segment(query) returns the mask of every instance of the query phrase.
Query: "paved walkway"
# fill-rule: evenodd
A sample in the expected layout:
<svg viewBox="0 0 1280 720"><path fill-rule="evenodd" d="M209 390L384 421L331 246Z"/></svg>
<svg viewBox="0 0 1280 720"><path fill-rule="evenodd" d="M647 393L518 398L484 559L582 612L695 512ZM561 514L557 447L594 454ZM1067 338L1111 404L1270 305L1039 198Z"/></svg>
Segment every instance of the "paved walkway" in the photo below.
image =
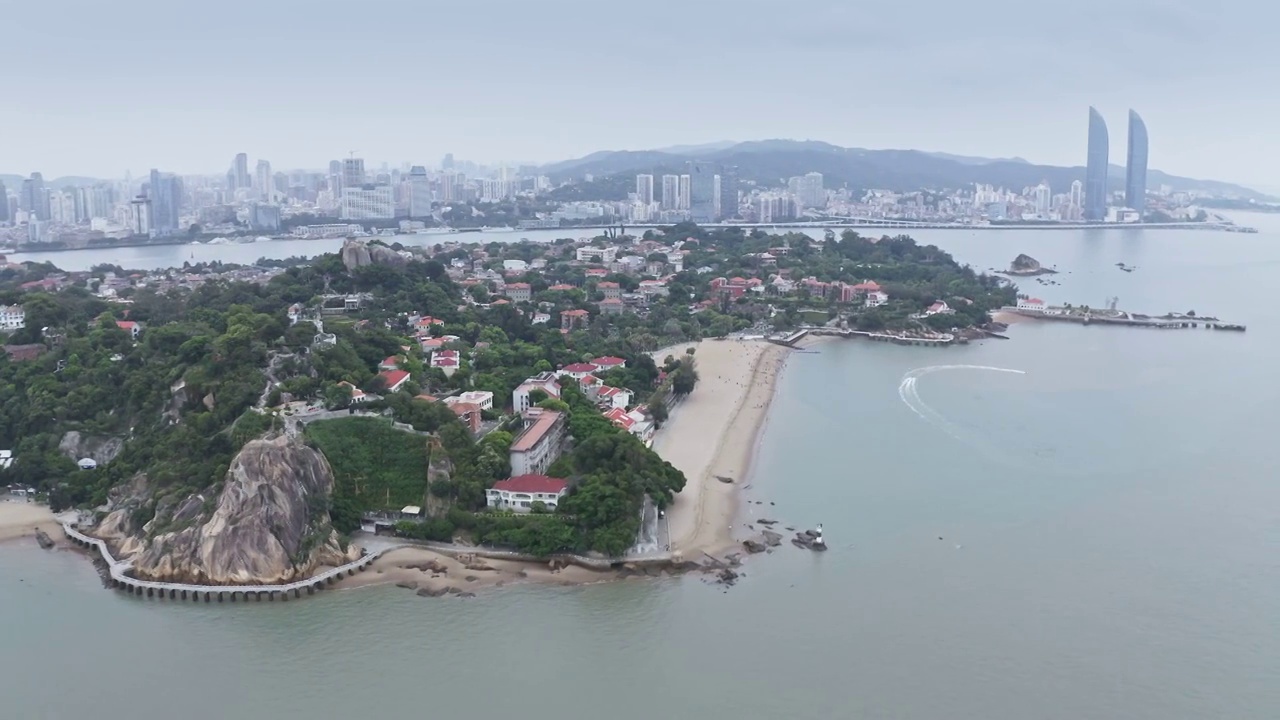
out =
<svg viewBox="0 0 1280 720"><path fill-rule="evenodd" d="M69 539L84 547L96 547L108 567L112 586L134 594L186 599L190 596L197 601L203 595L206 602L216 598L219 602L228 596L232 601L251 598L275 600L277 596L286 601L291 593L298 598L304 592L311 594L327 585L331 585L339 579L364 570L381 555L403 545L388 545L371 552L366 551L359 559L308 578L290 583L270 585L202 585L141 580L127 575L132 569L132 563L114 558L105 541L81 533L72 524L63 522L63 529Z"/></svg>

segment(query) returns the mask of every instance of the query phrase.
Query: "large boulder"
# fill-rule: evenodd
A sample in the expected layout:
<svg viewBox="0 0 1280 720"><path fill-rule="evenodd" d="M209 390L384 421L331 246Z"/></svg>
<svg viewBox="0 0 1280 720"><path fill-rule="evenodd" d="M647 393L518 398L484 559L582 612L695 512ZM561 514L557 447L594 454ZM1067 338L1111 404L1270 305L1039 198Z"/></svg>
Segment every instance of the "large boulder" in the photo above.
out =
<svg viewBox="0 0 1280 720"><path fill-rule="evenodd" d="M387 246L377 243L370 244L358 239L347 239L341 250L341 256L344 266L349 270L354 270L359 267L377 264L397 266L403 266L407 261L404 256Z"/></svg>
<svg viewBox="0 0 1280 720"><path fill-rule="evenodd" d="M112 461L124 448L124 439L117 436L84 434L77 431L69 431L64 434L59 443L58 449L62 454L71 459L77 461L83 458L91 458L99 465L104 465Z"/></svg>
<svg viewBox="0 0 1280 720"><path fill-rule="evenodd" d="M198 493L157 504L155 515L140 532L115 544L132 558L134 575L143 579L216 585L284 583L309 577L321 565L340 565L358 558L356 547L343 551L328 519L327 504L334 482L331 468L319 452L284 437L251 441L234 457L216 501L211 494ZM126 506L106 516L95 533L101 536L121 535L128 527Z"/></svg>

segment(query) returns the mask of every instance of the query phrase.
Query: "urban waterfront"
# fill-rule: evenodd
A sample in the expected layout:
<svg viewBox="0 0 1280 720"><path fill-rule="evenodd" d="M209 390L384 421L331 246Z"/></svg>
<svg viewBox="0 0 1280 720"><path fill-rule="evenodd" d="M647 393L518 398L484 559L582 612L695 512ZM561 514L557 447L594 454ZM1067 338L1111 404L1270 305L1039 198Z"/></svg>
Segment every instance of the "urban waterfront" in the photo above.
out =
<svg viewBox="0 0 1280 720"><path fill-rule="evenodd" d="M1280 637L1273 631L1280 598L1277 462L1268 445L1280 391L1272 376L1280 321L1270 307L1270 291L1280 279L1280 221L1251 216L1257 235L1145 230L1060 232L914 232L978 268L1002 268L1023 251L1060 271L1050 286L1023 277L1021 287L1051 303L1099 304L1115 295L1126 308L1154 313L1194 310L1248 324L1248 333L1150 331L1023 322L1010 330L1011 339L940 350L832 340L790 358L765 429L744 512L803 528L823 522L831 550L819 556L786 546L750 561L739 584L728 591L693 577L570 588L522 587L488 591L473 599L425 599L395 587L332 592L301 603L230 606L157 603L106 591L88 561L71 552L44 553L27 544L0 545L0 606L9 609L0 663L12 717L132 717L157 704L185 717L330 717L375 712L550 717L607 714L612 717L871 718L1271 718L1280 713ZM49 253L49 260L70 270L105 262L146 268L212 260L248 263L262 256L312 255L338 248L336 240ZM530 232L458 240L547 240L580 232Z"/></svg>

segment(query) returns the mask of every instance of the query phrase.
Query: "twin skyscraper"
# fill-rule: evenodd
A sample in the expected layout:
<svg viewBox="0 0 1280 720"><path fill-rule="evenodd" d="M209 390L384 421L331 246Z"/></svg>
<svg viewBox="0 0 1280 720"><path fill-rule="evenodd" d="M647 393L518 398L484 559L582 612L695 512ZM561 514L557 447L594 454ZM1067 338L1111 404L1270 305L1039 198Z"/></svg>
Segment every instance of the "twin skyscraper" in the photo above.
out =
<svg viewBox="0 0 1280 720"><path fill-rule="evenodd" d="M1086 176L1084 188L1084 217L1086 221L1101 222L1107 219L1109 158L1109 138L1106 124L1102 116L1094 107L1090 106ZM1128 118L1128 138L1125 189L1125 206L1138 212L1140 219L1145 211L1146 186L1148 167L1148 136L1145 124L1140 116L1131 109Z"/></svg>

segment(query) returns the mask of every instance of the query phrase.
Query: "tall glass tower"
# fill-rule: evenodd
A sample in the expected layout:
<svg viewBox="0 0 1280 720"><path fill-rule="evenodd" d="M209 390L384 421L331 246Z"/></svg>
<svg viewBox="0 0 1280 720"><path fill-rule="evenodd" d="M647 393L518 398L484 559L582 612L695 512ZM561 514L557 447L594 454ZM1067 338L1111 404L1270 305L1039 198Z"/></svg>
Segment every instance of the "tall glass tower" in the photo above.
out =
<svg viewBox="0 0 1280 720"><path fill-rule="evenodd" d="M1089 221L1101 221L1105 219L1107 211L1107 177L1109 169L1109 139L1105 121L1095 108L1089 107L1089 118L1087 162L1084 195L1084 220Z"/></svg>
<svg viewBox="0 0 1280 720"><path fill-rule="evenodd" d="M1125 199L1126 206L1137 211L1140 216L1144 213L1148 167L1148 136L1145 124L1140 116L1135 111L1130 110L1128 120L1128 136Z"/></svg>

